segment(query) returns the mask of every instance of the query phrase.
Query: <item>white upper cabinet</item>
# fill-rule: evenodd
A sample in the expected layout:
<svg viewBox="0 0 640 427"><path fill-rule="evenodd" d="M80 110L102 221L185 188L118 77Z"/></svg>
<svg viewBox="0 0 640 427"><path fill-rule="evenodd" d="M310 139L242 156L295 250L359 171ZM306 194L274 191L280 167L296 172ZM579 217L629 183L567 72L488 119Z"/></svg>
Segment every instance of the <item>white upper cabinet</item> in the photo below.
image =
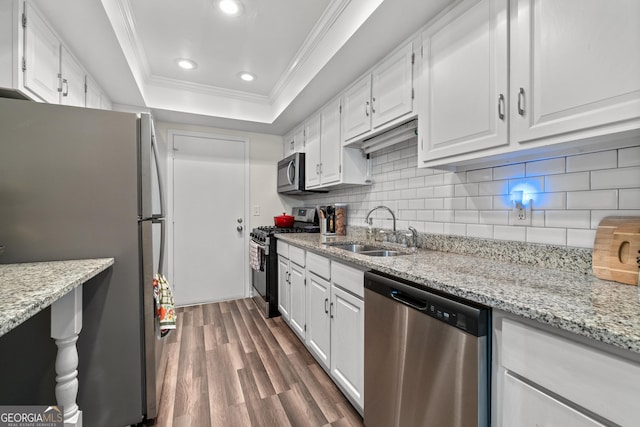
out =
<svg viewBox="0 0 640 427"><path fill-rule="evenodd" d="M340 104L339 100L331 103L321 111L320 116L321 123L320 144L321 149L320 180L322 185L327 185L340 181L341 161L340 116Z"/></svg>
<svg viewBox="0 0 640 427"><path fill-rule="evenodd" d="M283 144L283 153L284 157L291 155L298 152L305 152L305 138L304 125L300 125L295 129L284 137Z"/></svg>
<svg viewBox="0 0 640 427"><path fill-rule="evenodd" d="M371 108L372 128L376 129L388 123L413 111L413 65L415 60L412 43L409 43L375 68L372 74L372 91Z"/></svg>
<svg viewBox="0 0 640 427"><path fill-rule="evenodd" d="M423 33L422 64L422 79L419 85L420 110L419 115L419 164L431 160L508 144L507 90L508 78L507 0L472 0L463 3Z"/></svg>
<svg viewBox="0 0 640 427"><path fill-rule="evenodd" d="M342 122L343 141L347 145L359 141L367 136L399 122L410 117L414 111L413 104L413 66L415 58L413 51L413 43L408 43L377 65L372 72L366 75L345 91L342 96L343 113Z"/></svg>
<svg viewBox="0 0 640 427"><path fill-rule="evenodd" d="M515 112L512 116L511 139L520 143L526 143L553 136L559 140L600 135L640 127L640 3L636 0L620 0L604 2L597 0L513 0L513 10L511 99Z"/></svg>
<svg viewBox="0 0 640 427"><path fill-rule="evenodd" d="M24 15L22 22L24 29L24 59L21 66L24 73L24 89L38 100L50 103L59 103L60 97L60 80L59 76L60 64L60 41L46 23L29 3L25 3Z"/></svg>
<svg viewBox="0 0 640 427"><path fill-rule="evenodd" d="M88 108L100 109L102 106L102 95L99 87L88 75L86 78L86 91L85 106Z"/></svg>
<svg viewBox="0 0 640 427"><path fill-rule="evenodd" d="M321 148L320 143L320 115L318 114L308 120L305 124L306 151L305 156L305 188L312 188L320 186L320 164L321 160L320 153Z"/></svg>
<svg viewBox="0 0 640 427"><path fill-rule="evenodd" d="M60 104L83 107L85 106L85 72L64 46L61 46L60 75L61 80L60 91Z"/></svg>
<svg viewBox="0 0 640 427"><path fill-rule="evenodd" d="M498 162L506 158L524 160L554 153L564 153L620 147L629 144L624 132L640 130L640 2L631 0L604 2L596 0L465 0L423 32L423 60L419 92L419 167L436 167Z"/></svg>

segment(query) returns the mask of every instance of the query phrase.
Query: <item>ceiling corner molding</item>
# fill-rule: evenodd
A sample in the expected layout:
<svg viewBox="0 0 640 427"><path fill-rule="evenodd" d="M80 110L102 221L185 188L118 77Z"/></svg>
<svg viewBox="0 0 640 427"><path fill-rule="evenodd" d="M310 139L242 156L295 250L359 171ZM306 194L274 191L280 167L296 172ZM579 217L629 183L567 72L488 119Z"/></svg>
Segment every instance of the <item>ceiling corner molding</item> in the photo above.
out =
<svg viewBox="0 0 640 427"><path fill-rule="evenodd" d="M134 52L137 65L142 71L145 78L147 79L151 77L151 73L149 64L145 50L136 29L135 19L130 0L117 0L121 11L128 39Z"/></svg>
<svg viewBox="0 0 640 427"><path fill-rule="evenodd" d="M272 102L279 96L292 78L312 54L318 45L351 2L351 0L332 0L319 19L287 67L285 73L279 78L269 96Z"/></svg>
<svg viewBox="0 0 640 427"><path fill-rule="evenodd" d="M271 101L269 97L264 95L259 95L247 92L228 89L202 84L153 75L146 80L149 85L160 87L165 87L208 95L220 98L230 99L242 101L246 101L259 104L271 105Z"/></svg>

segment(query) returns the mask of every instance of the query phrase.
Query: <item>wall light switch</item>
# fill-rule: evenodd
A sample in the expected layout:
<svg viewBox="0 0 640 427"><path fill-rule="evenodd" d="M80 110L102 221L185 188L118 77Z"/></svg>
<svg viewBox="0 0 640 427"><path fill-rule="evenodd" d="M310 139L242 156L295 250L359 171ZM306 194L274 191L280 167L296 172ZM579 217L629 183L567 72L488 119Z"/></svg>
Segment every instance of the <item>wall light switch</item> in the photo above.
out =
<svg viewBox="0 0 640 427"><path fill-rule="evenodd" d="M252 211L252 215L255 216L260 216L260 206L258 205L254 205Z"/></svg>

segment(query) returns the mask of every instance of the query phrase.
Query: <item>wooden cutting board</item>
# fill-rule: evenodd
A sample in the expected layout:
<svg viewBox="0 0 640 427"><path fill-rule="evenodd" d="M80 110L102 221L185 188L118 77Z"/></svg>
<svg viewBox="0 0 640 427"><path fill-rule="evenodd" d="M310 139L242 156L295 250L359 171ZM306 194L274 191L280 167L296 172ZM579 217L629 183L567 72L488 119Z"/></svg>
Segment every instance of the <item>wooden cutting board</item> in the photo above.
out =
<svg viewBox="0 0 640 427"><path fill-rule="evenodd" d="M594 275L599 278L632 285L638 285L639 270L636 258L640 249L640 217L627 217L614 216L602 218L597 230L594 245L592 262Z"/></svg>

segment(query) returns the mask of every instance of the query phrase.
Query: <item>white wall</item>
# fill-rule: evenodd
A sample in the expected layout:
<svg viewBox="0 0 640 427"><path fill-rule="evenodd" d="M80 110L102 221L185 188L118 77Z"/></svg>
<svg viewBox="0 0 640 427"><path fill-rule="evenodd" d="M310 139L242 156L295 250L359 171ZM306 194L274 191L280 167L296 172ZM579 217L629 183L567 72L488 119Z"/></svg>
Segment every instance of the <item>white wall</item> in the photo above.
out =
<svg viewBox="0 0 640 427"><path fill-rule="evenodd" d="M613 215L631 216L640 214L640 137L636 147L536 161L456 173L433 169L417 169L417 143L405 142L372 155L374 185L334 191L322 196L304 196L304 204L310 206L335 202L345 202L349 204L348 220L351 225L364 226L364 219L369 209L378 205L387 205L396 212L398 229L406 229L410 224L422 232L588 248L592 248L598 223L603 217ZM532 226L509 226L510 192L521 186L527 187L533 201ZM379 212L374 217L374 227L392 228L389 213Z"/></svg>
<svg viewBox="0 0 640 427"><path fill-rule="evenodd" d="M168 142L168 130L180 130L242 137L249 140L250 148L250 181L249 188L250 194L248 226L249 230L260 225L273 225L273 216L279 215L284 211L290 212L290 206L285 200L280 198L276 190L276 180L277 176L276 163L282 158L283 144L281 136L238 131L218 128L180 124L174 123L158 122L155 129L162 139ZM252 209L259 205L260 215L254 217ZM170 168L171 161L169 157L167 160Z"/></svg>

